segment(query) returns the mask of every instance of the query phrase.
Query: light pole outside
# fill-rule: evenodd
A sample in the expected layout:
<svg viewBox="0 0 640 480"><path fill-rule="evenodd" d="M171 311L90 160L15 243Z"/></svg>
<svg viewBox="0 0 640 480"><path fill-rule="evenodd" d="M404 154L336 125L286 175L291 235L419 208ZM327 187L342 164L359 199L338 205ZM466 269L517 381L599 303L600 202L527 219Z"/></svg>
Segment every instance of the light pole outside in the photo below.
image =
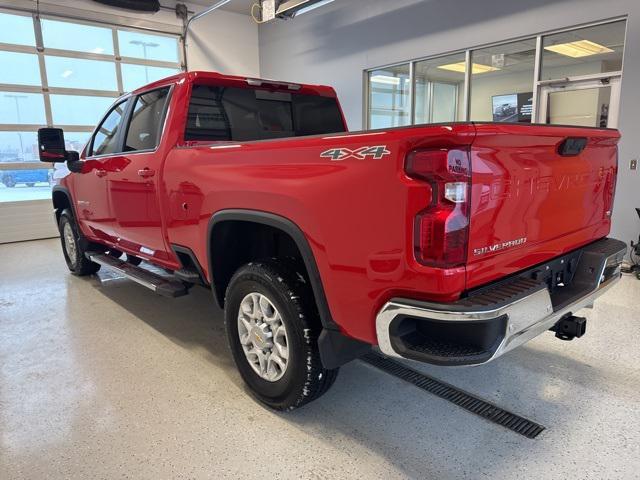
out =
<svg viewBox="0 0 640 480"><path fill-rule="evenodd" d="M17 119L17 123L20 124L21 122L20 109L19 100L27 98L27 95L13 94L5 94L4 96L7 98L12 98L15 102L16 111ZM23 141L22 137L21 132L17 132L18 134L20 146L20 160L24 160L24 150Z"/></svg>
<svg viewBox="0 0 640 480"><path fill-rule="evenodd" d="M145 60L148 59L147 54L147 48L154 48L159 46L159 44L154 42L147 42L140 40L132 40L128 42L133 45L137 45L142 47L143 51L143 57ZM145 71L145 75L146 83L149 83L148 67L145 65L144 67Z"/></svg>

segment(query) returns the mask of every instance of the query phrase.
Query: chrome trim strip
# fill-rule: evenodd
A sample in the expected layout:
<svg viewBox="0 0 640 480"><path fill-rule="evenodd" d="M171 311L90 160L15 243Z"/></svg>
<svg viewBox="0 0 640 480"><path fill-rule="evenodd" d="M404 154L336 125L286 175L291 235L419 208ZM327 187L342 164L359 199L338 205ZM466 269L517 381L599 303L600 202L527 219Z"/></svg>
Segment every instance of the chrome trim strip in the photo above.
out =
<svg viewBox="0 0 640 480"><path fill-rule="evenodd" d="M455 322L494 319L506 314L508 318L507 330L503 340L491 358L478 364L486 363L519 346L548 330L562 317L568 313L575 313L581 309L592 305L595 300L621 279L621 273L619 269L607 280L603 282L604 270L616 262L617 254L609 256L603 263L599 273L597 286L590 292L564 308L554 312L548 288L539 290L510 304L495 309L472 311L449 311L441 309L447 306L424 302L418 307L399 300L387 302L376 316L376 331L379 349L386 355L398 358L405 358L393 349L389 332L390 323L399 315Z"/></svg>

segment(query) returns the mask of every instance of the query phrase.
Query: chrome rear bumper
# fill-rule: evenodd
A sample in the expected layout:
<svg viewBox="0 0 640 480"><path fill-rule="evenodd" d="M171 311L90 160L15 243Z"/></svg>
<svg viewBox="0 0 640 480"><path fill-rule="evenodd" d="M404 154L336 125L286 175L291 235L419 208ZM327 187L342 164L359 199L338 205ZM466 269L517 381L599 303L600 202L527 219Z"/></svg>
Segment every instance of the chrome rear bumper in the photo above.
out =
<svg viewBox="0 0 640 480"><path fill-rule="evenodd" d="M538 283L528 278L526 273L514 282L499 285L479 302L474 303L473 297L453 304L441 304L402 299L393 299L384 305L376 317L376 329L379 348L386 355L442 365L476 365L488 362L550 329L561 319L593 304L596 299L614 285L621 277L620 266L626 250L625 243L612 239L604 239L582 248L571 285L561 294L552 294L545 282ZM486 298L500 298L500 288L509 292L513 299L492 304L486 302Z"/></svg>

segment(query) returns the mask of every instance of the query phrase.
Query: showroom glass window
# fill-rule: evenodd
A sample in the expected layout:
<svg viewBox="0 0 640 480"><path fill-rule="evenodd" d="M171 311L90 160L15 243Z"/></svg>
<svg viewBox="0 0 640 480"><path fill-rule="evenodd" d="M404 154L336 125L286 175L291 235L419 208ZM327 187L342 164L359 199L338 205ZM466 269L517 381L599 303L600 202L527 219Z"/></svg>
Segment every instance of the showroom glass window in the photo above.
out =
<svg viewBox="0 0 640 480"><path fill-rule="evenodd" d="M411 121L410 114L411 110L410 103L410 65L406 64L368 72L369 92L369 104L370 114L369 127L373 129L409 125Z"/></svg>
<svg viewBox="0 0 640 480"><path fill-rule="evenodd" d="M96 125L117 97L142 85L179 72L181 68L179 42L177 35L156 33L43 15L39 18L3 9L0 13L0 65L11 65L11 68L0 68L0 202L27 200L50 199L51 165L39 162L37 151L37 129L46 125L64 128L67 149L79 151L83 149Z"/></svg>
<svg viewBox="0 0 640 480"><path fill-rule="evenodd" d="M621 71L622 67L626 22L626 20L610 23L543 36L541 79L545 80L584 75Z"/></svg>
<svg viewBox="0 0 640 480"><path fill-rule="evenodd" d="M617 127L626 25L626 19L601 22L594 25L535 35L518 40L501 42L493 45L415 60L393 66L373 68L365 72L366 86L365 128L371 129L414 124L423 124L460 121L474 121L563 124L608 127Z"/></svg>
<svg viewBox="0 0 640 480"><path fill-rule="evenodd" d="M466 66L464 54L457 54L434 59L416 62L414 67L415 109L415 124L429 123L452 122L462 118L463 98Z"/></svg>
<svg viewBox="0 0 640 480"><path fill-rule="evenodd" d="M536 42L535 38L471 51L470 116L471 121L486 121L531 123L532 119Z"/></svg>

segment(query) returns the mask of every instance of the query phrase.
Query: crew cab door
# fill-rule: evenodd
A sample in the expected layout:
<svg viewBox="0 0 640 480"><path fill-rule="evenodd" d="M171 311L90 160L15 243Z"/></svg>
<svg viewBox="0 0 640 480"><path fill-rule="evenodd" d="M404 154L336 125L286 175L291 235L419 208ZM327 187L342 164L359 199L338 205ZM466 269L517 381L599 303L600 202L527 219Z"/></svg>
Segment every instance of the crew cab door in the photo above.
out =
<svg viewBox="0 0 640 480"><path fill-rule="evenodd" d="M169 258L162 222L159 193L162 187L161 176L164 157L164 150L160 148L164 121L166 114L171 87L166 86L138 94L131 99L121 161L122 168L115 172L109 174L108 186L112 213L115 220L115 229L118 244L123 250L132 252L144 258L154 258L161 261Z"/></svg>
<svg viewBox="0 0 640 480"><path fill-rule="evenodd" d="M114 224L108 196L108 189L107 185L109 173L117 170L121 161L120 157L122 132L124 128L125 113L130 101L126 99L114 105L105 116L93 135L87 147L85 154L85 160L90 161L93 167L89 172L83 175L81 180L75 183L74 199L76 203L75 207L79 220L92 236L111 242L114 242Z"/></svg>

